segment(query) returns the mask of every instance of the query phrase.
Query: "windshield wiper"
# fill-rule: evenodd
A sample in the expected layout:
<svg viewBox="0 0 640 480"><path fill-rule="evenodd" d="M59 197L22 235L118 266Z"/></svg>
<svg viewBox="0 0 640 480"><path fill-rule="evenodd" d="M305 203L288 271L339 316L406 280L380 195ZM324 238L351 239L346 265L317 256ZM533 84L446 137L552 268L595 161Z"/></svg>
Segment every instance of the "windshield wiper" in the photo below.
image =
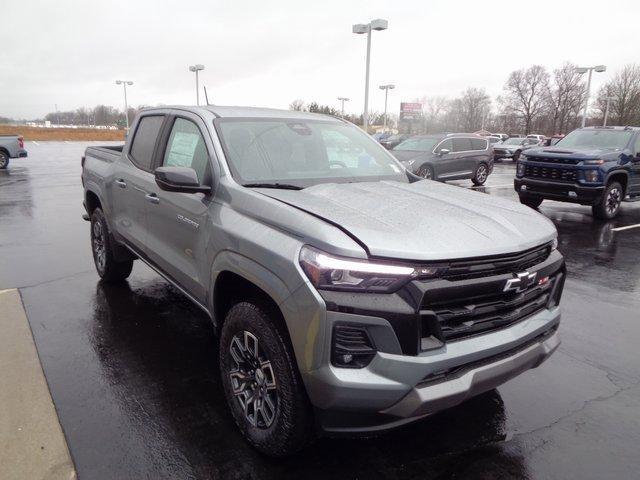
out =
<svg viewBox="0 0 640 480"><path fill-rule="evenodd" d="M248 188L269 188L278 189L297 190L301 190L304 188L296 185L280 183L249 183L241 185Z"/></svg>

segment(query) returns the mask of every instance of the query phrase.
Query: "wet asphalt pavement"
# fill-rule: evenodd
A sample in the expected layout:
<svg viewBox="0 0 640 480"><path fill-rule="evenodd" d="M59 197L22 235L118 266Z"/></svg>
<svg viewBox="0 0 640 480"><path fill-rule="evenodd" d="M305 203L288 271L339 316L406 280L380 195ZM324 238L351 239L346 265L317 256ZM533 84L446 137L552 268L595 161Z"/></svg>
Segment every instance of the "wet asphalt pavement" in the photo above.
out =
<svg viewBox="0 0 640 480"><path fill-rule="evenodd" d="M113 286L100 283L91 259L88 224L83 219L80 158L87 143L27 142L29 158L12 161L8 171L0 171L0 289L19 287L51 393L80 479L239 478L504 478L561 479L640 478L640 229L613 232L612 228L640 223L640 203L624 204L621 216L610 222L595 222L588 207L545 201L540 210L557 225L561 252L566 256L569 275L562 302L561 347L546 363L493 391L403 429L369 440L323 439L291 459L274 461L261 456L243 442L224 403L216 362L216 339L207 318L175 289L139 261L126 285ZM516 199L512 186L514 166L498 163L484 193Z"/></svg>

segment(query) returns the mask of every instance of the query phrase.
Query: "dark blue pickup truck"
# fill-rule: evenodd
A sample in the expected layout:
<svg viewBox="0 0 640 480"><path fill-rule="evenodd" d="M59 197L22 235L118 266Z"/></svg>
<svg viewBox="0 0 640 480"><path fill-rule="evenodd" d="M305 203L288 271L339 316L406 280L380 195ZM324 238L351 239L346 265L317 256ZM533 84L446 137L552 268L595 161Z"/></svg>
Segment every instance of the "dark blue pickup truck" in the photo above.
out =
<svg viewBox="0 0 640 480"><path fill-rule="evenodd" d="M611 219L617 215L622 201L640 201L640 127L630 127L597 127L581 128L570 133L553 147L532 148L521 155L518 162L514 187L520 198L520 202L536 209L546 199L576 203L592 206L593 216L603 219Z"/></svg>

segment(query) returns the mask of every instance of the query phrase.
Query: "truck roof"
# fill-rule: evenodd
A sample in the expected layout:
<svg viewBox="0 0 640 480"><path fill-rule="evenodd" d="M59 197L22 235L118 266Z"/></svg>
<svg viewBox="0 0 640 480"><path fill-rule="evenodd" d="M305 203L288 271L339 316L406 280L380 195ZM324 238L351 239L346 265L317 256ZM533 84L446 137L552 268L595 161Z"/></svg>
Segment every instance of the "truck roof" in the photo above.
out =
<svg viewBox="0 0 640 480"><path fill-rule="evenodd" d="M161 109L179 109L194 112L200 110L205 110L213 113L216 117L225 118L293 118L303 120L334 120L338 122L343 122L339 118L324 114L289 110L268 108L237 106L226 106L210 105L204 106L182 105L169 105L165 106L155 107L145 109L145 111Z"/></svg>
<svg viewBox="0 0 640 480"><path fill-rule="evenodd" d="M632 126L592 126L588 127L581 128L584 130L632 130L637 131L635 130L640 130L640 127Z"/></svg>

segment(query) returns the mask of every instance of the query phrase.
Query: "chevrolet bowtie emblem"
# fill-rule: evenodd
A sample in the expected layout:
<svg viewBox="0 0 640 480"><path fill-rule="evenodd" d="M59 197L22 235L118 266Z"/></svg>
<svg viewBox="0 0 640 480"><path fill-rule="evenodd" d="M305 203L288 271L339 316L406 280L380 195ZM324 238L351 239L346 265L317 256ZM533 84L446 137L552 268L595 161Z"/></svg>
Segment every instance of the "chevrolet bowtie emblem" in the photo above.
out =
<svg viewBox="0 0 640 480"><path fill-rule="evenodd" d="M516 278L508 279L503 290L505 292L521 292L533 285L536 279L537 273L522 272L516 274Z"/></svg>

